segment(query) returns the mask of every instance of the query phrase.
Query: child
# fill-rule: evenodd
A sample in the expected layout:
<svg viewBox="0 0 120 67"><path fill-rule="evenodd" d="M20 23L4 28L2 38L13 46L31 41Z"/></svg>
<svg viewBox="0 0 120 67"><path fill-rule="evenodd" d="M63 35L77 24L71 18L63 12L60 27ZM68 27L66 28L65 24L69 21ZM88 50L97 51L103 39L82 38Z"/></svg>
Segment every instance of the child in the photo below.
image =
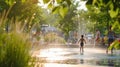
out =
<svg viewBox="0 0 120 67"><path fill-rule="evenodd" d="M83 35L81 35L81 39L77 42L80 43L80 53L83 53L84 52L84 48L82 47L84 47L84 43L86 43L86 42Z"/></svg>

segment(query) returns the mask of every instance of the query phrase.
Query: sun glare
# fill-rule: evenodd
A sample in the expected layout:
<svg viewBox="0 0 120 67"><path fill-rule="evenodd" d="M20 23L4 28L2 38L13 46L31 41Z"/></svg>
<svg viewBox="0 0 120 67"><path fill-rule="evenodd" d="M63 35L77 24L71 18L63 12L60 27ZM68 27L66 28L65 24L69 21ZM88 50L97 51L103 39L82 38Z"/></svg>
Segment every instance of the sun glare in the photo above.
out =
<svg viewBox="0 0 120 67"><path fill-rule="evenodd" d="M79 2L79 6L76 8L79 10L87 10L86 6L85 5L86 1L76 0L75 1L75 2ZM43 8L47 8L47 4L45 4L44 5L43 0L39 0L39 4L37 4ZM56 5L57 5L56 1L55 4Z"/></svg>
<svg viewBox="0 0 120 67"><path fill-rule="evenodd" d="M65 60L67 58L63 57L64 54L68 54L66 52L64 52L64 49L61 48L51 48L51 49L47 49L47 50L41 50L39 55L37 55L37 57L45 57L47 61L47 60L51 62L53 61L53 62L57 60ZM69 52L68 52L69 53ZM57 56L57 57L56 57Z"/></svg>

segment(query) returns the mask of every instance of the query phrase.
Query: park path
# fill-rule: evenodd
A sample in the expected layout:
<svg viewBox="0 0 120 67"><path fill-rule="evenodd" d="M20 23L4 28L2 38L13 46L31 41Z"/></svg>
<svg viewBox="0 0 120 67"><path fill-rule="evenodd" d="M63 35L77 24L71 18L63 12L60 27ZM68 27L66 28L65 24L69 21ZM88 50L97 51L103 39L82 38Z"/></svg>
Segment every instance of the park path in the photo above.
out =
<svg viewBox="0 0 120 67"><path fill-rule="evenodd" d="M77 45L56 45L50 44L52 45L47 45L41 48L40 50L34 51L33 56L34 56L40 59L38 64L42 64L42 66L40 67L112 67L117 66L119 67L120 65L120 64L117 63L120 63L120 54L116 54L117 51L114 51L114 54L110 55L112 54L106 54L106 51L104 47L98 46L93 47L93 45L91 44L87 44L84 49L84 53L82 55L79 51L79 46Z"/></svg>

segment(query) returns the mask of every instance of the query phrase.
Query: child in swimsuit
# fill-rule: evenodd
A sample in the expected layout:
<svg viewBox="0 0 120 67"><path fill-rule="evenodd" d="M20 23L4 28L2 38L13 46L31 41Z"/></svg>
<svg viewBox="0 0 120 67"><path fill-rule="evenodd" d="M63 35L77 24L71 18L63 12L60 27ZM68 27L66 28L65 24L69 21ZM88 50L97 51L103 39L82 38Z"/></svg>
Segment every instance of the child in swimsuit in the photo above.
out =
<svg viewBox="0 0 120 67"><path fill-rule="evenodd" d="M83 53L84 51L84 43L86 43L86 42L83 35L81 35L81 39L79 39L78 43L80 43L80 53Z"/></svg>

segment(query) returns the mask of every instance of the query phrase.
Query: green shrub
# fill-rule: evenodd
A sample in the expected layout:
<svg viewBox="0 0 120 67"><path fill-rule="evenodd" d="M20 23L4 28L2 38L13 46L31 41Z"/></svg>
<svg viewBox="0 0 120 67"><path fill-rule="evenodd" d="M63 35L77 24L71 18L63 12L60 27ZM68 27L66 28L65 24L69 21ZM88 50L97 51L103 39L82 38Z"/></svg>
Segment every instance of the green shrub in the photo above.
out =
<svg viewBox="0 0 120 67"><path fill-rule="evenodd" d="M19 22L17 16L16 19L8 19L8 15L10 11L12 7L11 5L11 8L7 9L9 10L5 10L1 13L0 14L0 67L34 67L36 59L32 58L30 54L30 48L31 44L28 39L28 36L30 28L28 28L26 27L30 25L27 25L27 23L23 21L27 21L29 19L24 19L20 21ZM23 33L26 32L28 33Z"/></svg>
<svg viewBox="0 0 120 67"><path fill-rule="evenodd" d="M110 49L114 48L115 49L120 49L120 42L117 40L115 40L111 45L109 48Z"/></svg>
<svg viewBox="0 0 120 67"><path fill-rule="evenodd" d="M0 35L0 67L29 67L30 66L29 63L31 59L31 57L29 53L30 44L27 40L26 38L25 40L25 35L23 34L21 34L13 32L11 33L4 33Z"/></svg>
<svg viewBox="0 0 120 67"><path fill-rule="evenodd" d="M64 38L63 38L59 36L55 33L53 32L49 32L51 33L46 34L44 38L45 42L52 43L52 42L65 43L65 42Z"/></svg>

